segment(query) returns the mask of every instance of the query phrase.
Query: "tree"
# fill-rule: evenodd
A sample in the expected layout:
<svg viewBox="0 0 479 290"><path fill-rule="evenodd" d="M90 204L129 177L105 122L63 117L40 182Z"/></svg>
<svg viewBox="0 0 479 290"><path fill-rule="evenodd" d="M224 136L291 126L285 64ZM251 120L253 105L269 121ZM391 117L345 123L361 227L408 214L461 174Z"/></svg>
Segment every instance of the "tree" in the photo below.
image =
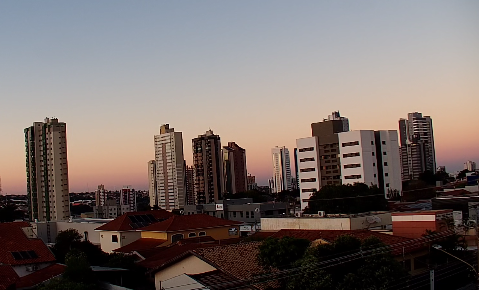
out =
<svg viewBox="0 0 479 290"><path fill-rule="evenodd" d="M272 268L282 269L286 269L292 266L297 260L301 259L306 251L310 244L308 240L303 239L299 239L291 237L284 237L280 239L276 238L269 237L260 245L259 250L258 259L260 264L267 269Z"/></svg>
<svg viewBox="0 0 479 290"><path fill-rule="evenodd" d="M328 185L323 187L318 191L313 193L309 200L308 206L305 210L305 213L314 214L320 211L324 211L327 213L346 213L344 214L374 211L387 210L387 202L382 191L376 185L368 186L363 183L356 183L353 185L349 184L343 185Z"/></svg>
<svg viewBox="0 0 479 290"><path fill-rule="evenodd" d="M466 173L467 173L471 172L467 169L463 169L465 170L460 171L457 176L456 179L458 180L466 178Z"/></svg>
<svg viewBox="0 0 479 290"><path fill-rule="evenodd" d="M83 252L86 256L89 263L93 265L101 265L105 263L107 259L108 255L99 248L88 241L83 241L83 237L77 230L73 229L67 229L59 232L56 239L55 244L52 250L58 262L63 263L65 262L65 257L71 250L75 249Z"/></svg>
<svg viewBox="0 0 479 290"><path fill-rule="evenodd" d="M301 289L307 290L312 289L323 289L327 290L338 289L344 290L349 289L369 289L373 290L385 289L399 282L408 276L407 272L402 268L401 264L394 259L391 254L386 251L379 251L373 256L369 255L361 259L357 259L335 266L322 269L319 262L343 256L373 249L381 249L385 246L378 238L372 237L363 240L347 235L337 237L339 238L329 244L321 244L308 250L305 255L296 265L301 267L301 273L295 276L287 282L287 288L292 290Z"/></svg>
<svg viewBox="0 0 479 290"><path fill-rule="evenodd" d="M10 204L6 204L2 206L0 204L0 222L11 222L15 221L15 220L23 217L23 213L19 210L18 209L16 205Z"/></svg>

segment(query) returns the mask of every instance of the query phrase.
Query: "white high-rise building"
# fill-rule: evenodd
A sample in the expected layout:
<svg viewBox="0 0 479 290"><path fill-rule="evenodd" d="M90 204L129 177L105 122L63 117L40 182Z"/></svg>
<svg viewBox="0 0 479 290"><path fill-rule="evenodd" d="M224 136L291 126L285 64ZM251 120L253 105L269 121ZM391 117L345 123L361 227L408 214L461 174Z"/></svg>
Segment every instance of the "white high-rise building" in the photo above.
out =
<svg viewBox="0 0 479 290"><path fill-rule="evenodd" d="M466 161L468 162L464 163L464 169L468 170L469 171L475 171L476 169L476 163L472 161Z"/></svg>
<svg viewBox="0 0 479 290"><path fill-rule="evenodd" d="M285 190L292 190L291 170L290 165L290 161L289 150L285 147L277 147L272 149L273 172L272 187L272 193L278 193Z"/></svg>
<svg viewBox="0 0 479 290"><path fill-rule="evenodd" d="M148 171L149 189L149 193L150 201L149 205L153 208L153 207L158 206L158 195L157 188L156 167L156 161L151 159L148 163Z"/></svg>
<svg viewBox="0 0 479 290"><path fill-rule="evenodd" d="M308 204L309 199L313 193L320 190L321 186L321 179L320 160L318 138L314 136L312 137L302 138L296 140L297 150L296 152L298 179L300 194L301 209L304 210Z"/></svg>
<svg viewBox="0 0 479 290"><path fill-rule="evenodd" d="M157 188L158 204L160 208L168 210L183 208L185 204L186 195L185 184L184 159L182 133L180 132L175 132L173 128L169 128L168 124L160 126L160 134L154 136L155 144L155 158L156 166Z"/></svg>
<svg viewBox="0 0 479 290"><path fill-rule="evenodd" d="M340 153L341 174L342 184L364 183L368 185L377 185L384 193L387 198L396 190L400 195L402 191L401 168L401 163L399 153L398 135L396 130L383 131L360 130L356 131L343 132L338 134Z"/></svg>
<svg viewBox="0 0 479 290"><path fill-rule="evenodd" d="M35 122L32 126L25 129L26 164L27 180L27 194L29 202L29 212L31 220L46 221L56 221L67 220L70 216L68 170L66 128L66 124L55 118L50 119L46 118L44 122Z"/></svg>

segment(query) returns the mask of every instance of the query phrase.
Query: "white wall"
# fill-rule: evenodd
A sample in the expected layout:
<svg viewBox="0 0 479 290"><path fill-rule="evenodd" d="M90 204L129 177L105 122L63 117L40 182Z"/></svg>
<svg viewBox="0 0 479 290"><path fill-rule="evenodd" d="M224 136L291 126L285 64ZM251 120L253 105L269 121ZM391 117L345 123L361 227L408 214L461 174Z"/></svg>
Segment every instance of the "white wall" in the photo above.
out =
<svg viewBox="0 0 479 290"><path fill-rule="evenodd" d="M370 130L359 130L355 131L343 132L338 134L339 141L341 172L342 184L364 183L368 185L378 184L378 175L376 156L376 148L374 135L374 131ZM343 157L347 154L351 154L352 153L359 153L359 156L349 157ZM353 145L347 146L352 142L358 142L358 145ZM347 167L353 165L359 165L359 167L351 168ZM356 176L355 178L351 179L352 176Z"/></svg>
<svg viewBox="0 0 479 290"><path fill-rule="evenodd" d="M197 281L185 274L181 274L181 275L174 277L164 281L161 283L161 287L165 289L185 290L202 289L207 289L203 285L197 282ZM162 289L159 287L155 288L158 289Z"/></svg>
<svg viewBox="0 0 479 290"><path fill-rule="evenodd" d="M312 230L351 230L351 223L349 217L343 218L261 218L261 231L277 231L283 229L305 229Z"/></svg>
<svg viewBox="0 0 479 290"><path fill-rule="evenodd" d="M318 140L317 137L310 137L306 138L296 139L297 151L297 162L298 168L297 168L299 180L300 192L301 208L303 211L308 204L307 200L312 196L312 190L319 191L321 187L321 183L320 164ZM300 171L307 168L314 168L314 171L304 172ZM310 179L315 178L316 180L312 182L305 182L306 179ZM314 161L305 161L304 158L314 158ZM313 151L306 151L307 148L313 148Z"/></svg>
<svg viewBox="0 0 479 290"><path fill-rule="evenodd" d="M101 248L105 253L110 253L114 250L129 244L141 238L141 232L127 232L105 231L99 231L100 235L100 240ZM112 236L116 234L118 238L118 242L112 242Z"/></svg>
<svg viewBox="0 0 479 290"><path fill-rule="evenodd" d="M402 190L401 167L399 148L398 137L397 131L393 130L389 130L385 131L379 131L381 143L380 144L381 148L381 152L378 152L378 154L382 154L383 168L384 190L387 195L388 190L398 190L401 194ZM383 166L385 162L387 162L387 166Z"/></svg>

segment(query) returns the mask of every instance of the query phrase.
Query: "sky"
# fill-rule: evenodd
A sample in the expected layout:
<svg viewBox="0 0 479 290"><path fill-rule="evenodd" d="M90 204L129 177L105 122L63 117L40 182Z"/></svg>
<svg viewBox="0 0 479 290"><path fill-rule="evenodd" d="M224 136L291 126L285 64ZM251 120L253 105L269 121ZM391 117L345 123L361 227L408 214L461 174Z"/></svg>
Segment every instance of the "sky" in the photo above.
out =
<svg viewBox="0 0 479 290"><path fill-rule="evenodd" d="M0 175L4 192L10 194L26 194L25 154L23 129L47 117L56 117L67 125L70 192L93 191L100 183L112 190L131 185L138 189L147 189L147 162L154 158L153 136L158 133L160 125L166 123L183 133L186 164L192 163L191 139L211 128L224 144L231 140L246 149L248 172L256 176L259 184L265 184L272 173L271 147L286 146L292 151L298 138L311 136L310 124L321 120L337 109L350 120L350 129L398 129L398 119L406 117L408 112L418 111L433 118L437 162L451 172L462 169L466 160L479 161L479 124L477 120L479 104L479 0L335 1L126 1L118 0L88 1L0 1L0 129L2 136L0 147Z"/></svg>

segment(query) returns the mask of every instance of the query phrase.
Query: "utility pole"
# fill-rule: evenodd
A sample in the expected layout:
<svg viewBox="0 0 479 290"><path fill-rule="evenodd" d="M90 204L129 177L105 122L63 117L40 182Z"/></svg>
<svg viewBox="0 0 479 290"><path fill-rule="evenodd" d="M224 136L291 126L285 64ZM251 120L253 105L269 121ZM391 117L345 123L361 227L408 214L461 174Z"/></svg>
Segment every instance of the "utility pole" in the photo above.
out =
<svg viewBox="0 0 479 290"><path fill-rule="evenodd" d="M430 290L434 290L434 283L435 285L434 276L434 270L430 270Z"/></svg>

